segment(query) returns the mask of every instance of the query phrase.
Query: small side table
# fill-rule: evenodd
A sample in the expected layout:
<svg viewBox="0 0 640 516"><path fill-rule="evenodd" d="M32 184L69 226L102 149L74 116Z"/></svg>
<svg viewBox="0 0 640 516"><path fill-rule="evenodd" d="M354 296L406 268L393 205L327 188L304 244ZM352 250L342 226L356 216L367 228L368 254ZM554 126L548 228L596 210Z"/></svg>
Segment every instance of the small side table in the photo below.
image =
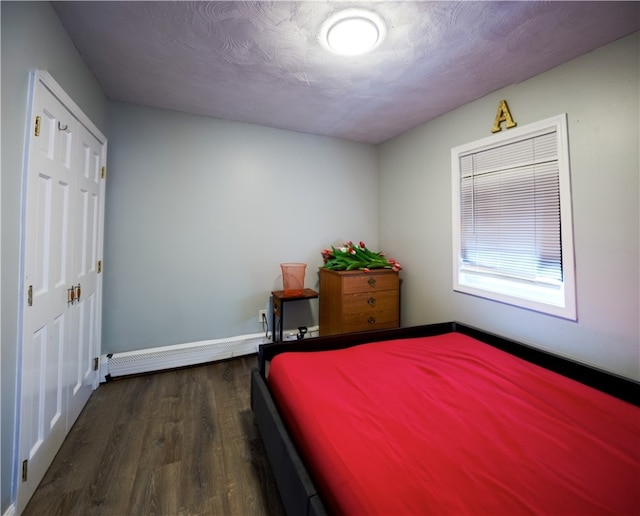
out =
<svg viewBox="0 0 640 516"><path fill-rule="evenodd" d="M272 324L272 336L273 342L279 342L283 340L284 314L284 306L286 302L295 301L315 299L319 297L319 293L311 289L306 288L301 293L289 294L282 290L280 291L271 291L273 301ZM276 334L276 320L281 324L278 331Z"/></svg>

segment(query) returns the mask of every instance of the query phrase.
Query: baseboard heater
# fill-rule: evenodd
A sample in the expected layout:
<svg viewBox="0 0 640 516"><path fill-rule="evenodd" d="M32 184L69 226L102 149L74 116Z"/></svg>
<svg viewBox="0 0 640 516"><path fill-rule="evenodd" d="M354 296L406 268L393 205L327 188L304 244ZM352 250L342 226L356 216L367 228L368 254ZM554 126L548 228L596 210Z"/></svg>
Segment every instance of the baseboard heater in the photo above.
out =
<svg viewBox="0 0 640 516"><path fill-rule="evenodd" d="M100 362L100 382L104 383L117 377L159 371L207 363L256 353L260 344L271 342L271 339L260 333L219 339L180 344L146 349L102 355ZM296 338L295 330L284 332L284 340L291 340ZM317 336L317 327L311 327L305 337Z"/></svg>

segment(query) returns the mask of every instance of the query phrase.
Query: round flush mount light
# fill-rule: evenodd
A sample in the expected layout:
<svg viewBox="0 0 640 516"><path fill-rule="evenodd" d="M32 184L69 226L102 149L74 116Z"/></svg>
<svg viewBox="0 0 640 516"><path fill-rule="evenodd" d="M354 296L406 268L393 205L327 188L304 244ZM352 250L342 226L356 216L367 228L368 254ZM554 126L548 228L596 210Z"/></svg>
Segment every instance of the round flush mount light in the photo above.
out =
<svg viewBox="0 0 640 516"><path fill-rule="evenodd" d="M336 14L327 19L323 25L319 36L321 44L330 51L341 55L352 56L364 54L372 50L380 44L386 35L384 22L378 15L370 11L359 9L347 9Z"/></svg>

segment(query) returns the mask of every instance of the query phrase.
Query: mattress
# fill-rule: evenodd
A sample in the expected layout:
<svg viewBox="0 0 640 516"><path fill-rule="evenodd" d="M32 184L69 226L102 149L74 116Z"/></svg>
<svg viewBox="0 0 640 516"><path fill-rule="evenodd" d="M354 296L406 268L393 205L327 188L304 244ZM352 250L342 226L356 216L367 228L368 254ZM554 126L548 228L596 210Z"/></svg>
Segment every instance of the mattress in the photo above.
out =
<svg viewBox="0 0 640 516"><path fill-rule="evenodd" d="M329 511L336 514L562 514L640 514L640 408L501 351L465 335L452 333L436 336L371 343L333 351L281 353L270 364L268 382L277 406Z"/></svg>

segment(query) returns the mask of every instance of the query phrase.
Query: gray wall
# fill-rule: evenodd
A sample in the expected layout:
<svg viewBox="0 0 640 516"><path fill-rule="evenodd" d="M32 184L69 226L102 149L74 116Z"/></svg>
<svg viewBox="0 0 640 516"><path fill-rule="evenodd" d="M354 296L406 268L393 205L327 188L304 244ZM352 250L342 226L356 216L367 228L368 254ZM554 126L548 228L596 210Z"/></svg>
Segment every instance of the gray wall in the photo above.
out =
<svg viewBox="0 0 640 516"><path fill-rule="evenodd" d="M521 340L635 379L640 379L639 196L639 44L637 33L529 80L504 89L458 109L382 145L379 151L380 185L380 242L405 265L402 304L403 326L454 319ZM568 113L576 265L578 322L573 322L458 293L452 291L451 147L489 136L499 99L506 99L517 124L523 125L563 113Z"/></svg>
<svg viewBox="0 0 640 516"><path fill-rule="evenodd" d="M17 341L18 288L19 266L21 185L29 73L33 69L47 70L96 125L104 132L106 127L107 102L95 78L87 69L48 2L1 2L1 43L2 101L1 120L2 137L1 176L1 262L2 266L1 275L1 392L0 503L0 513L4 513L12 500L12 467L13 463L15 412L18 350Z"/></svg>
<svg viewBox="0 0 640 516"><path fill-rule="evenodd" d="M271 291L282 289L280 262L307 262L306 287L317 288L322 248L351 239L364 240L376 248L378 233L378 191L377 150L375 146L118 103L110 105L105 241L103 353L131 350L217 338L259 333L258 310L267 308ZM317 324L317 303L304 303L287 305L286 327Z"/></svg>

